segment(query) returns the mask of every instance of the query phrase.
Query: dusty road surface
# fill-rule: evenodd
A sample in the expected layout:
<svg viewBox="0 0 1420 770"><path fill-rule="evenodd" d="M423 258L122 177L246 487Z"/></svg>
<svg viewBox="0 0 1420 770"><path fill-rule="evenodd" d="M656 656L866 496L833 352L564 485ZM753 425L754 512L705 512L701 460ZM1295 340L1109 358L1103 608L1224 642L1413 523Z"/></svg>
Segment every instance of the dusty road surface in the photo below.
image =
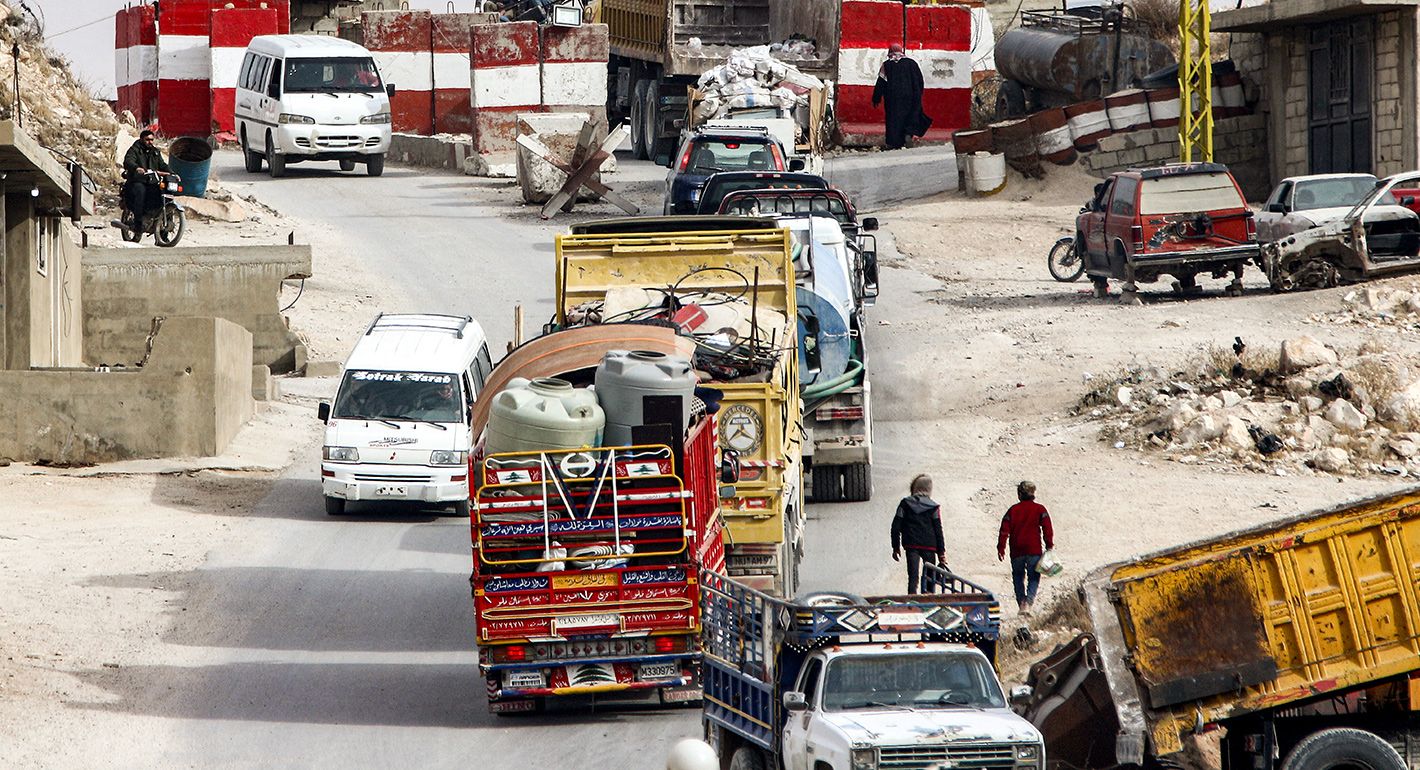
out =
<svg viewBox="0 0 1420 770"><path fill-rule="evenodd" d="M358 507L345 517L326 517L318 494L316 402L334 386L326 380L284 380L286 396L259 435L296 459L288 468L76 479L12 465L0 475L5 497L25 504L0 506L0 578L16 598L0 619L0 764L7 767L321 767L658 768L672 739L699 732L697 712L616 710L506 719L487 715L472 642L467 523L430 512ZM1420 346L1405 330L1317 325L1305 319L1340 307L1339 291L1275 297L1256 287L1245 298L1178 301L1153 286L1142 308L1089 299L1085 285L1050 282L1043 253L1070 221L1092 180L1059 170L1046 183L1014 183L997 198L969 201L950 196L885 213L883 292L866 330L874 377L876 496L871 504L810 506L805 588L843 587L865 594L898 588L900 570L888 558L887 531L895 501L918 471L936 478L952 569L995 590L1016 625L1005 568L995 560L995 532L1016 480L1032 478L1053 515L1066 574L1047 583L1047 595L1063 594L1087 569L1135 554L1393 486L1394 480L1310 474L1280 477L1224 465L1186 464L1100 442L1098 423L1071 413L1087 372L1098 376L1140 359L1171 367L1202 345L1224 343L1239 334L1258 347L1304 332L1350 347L1375 337L1411 356ZM233 190L253 193L286 215L317 256L310 297L291 314L315 313L313 348L340 360L376 310L471 313L485 324L496 351L510 338L512 304L526 303L530 334L550 311L552 237L568 220L545 224L510 203L508 185L390 167L384 178L343 177L322 164L294 168L281 181L245 175L235 153L221 153L216 168ZM653 193L657 170L627 163L644 199ZM1009 673L1035 653L1011 653Z"/></svg>

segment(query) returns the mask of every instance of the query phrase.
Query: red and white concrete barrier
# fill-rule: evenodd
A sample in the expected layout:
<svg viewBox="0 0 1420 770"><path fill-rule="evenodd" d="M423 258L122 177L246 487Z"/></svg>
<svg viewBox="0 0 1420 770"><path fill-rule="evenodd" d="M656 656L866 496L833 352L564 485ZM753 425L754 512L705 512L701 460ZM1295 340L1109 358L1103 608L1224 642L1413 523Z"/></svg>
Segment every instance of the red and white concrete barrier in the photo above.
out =
<svg viewBox="0 0 1420 770"><path fill-rule="evenodd" d="M592 24L574 28L546 26L541 29L540 57L541 61L541 101L545 109L552 112L586 112L597 122L605 124L608 75L609 36L606 24Z"/></svg>
<svg viewBox="0 0 1420 770"><path fill-rule="evenodd" d="M879 71L890 45L904 43L904 5L898 0L843 0L841 7L841 33L835 110L841 133L846 144L880 143L885 130L883 109L872 105L872 95Z"/></svg>
<svg viewBox="0 0 1420 770"><path fill-rule="evenodd" d="M542 89L538 25L534 21L476 25L470 29L470 99L473 128L472 132L478 173L493 176L513 176L516 172L517 114L542 112Z"/></svg>
<svg viewBox="0 0 1420 770"><path fill-rule="evenodd" d="M216 8L211 14L209 45L210 59L211 118L214 131L233 131L235 93L246 48L254 36L279 33L281 28L279 12L276 8Z"/></svg>
<svg viewBox="0 0 1420 770"><path fill-rule="evenodd" d="M1112 132L1104 101L1099 98L1066 106L1064 112L1074 145L1078 151L1085 152L1095 149L1100 139L1109 136Z"/></svg>
<svg viewBox="0 0 1420 770"><path fill-rule="evenodd" d="M156 119L158 74L157 53L157 27L153 6L137 5L122 9L115 15L115 80L118 110L130 110L142 125Z"/></svg>
<svg viewBox="0 0 1420 770"><path fill-rule="evenodd" d="M211 0L170 0L162 5L162 13L158 15L157 65L158 71L158 121L161 131L167 136L190 135L207 135L210 130L210 60L209 45Z"/></svg>
<svg viewBox="0 0 1420 770"><path fill-rule="evenodd" d="M468 134L472 132L472 120L469 93L470 48L470 28L476 24L485 23L489 18L487 14L475 13L435 13L432 20L433 131L439 133Z"/></svg>
<svg viewBox="0 0 1420 770"><path fill-rule="evenodd" d="M953 131L970 127L971 118L972 60L971 51L973 23L971 8L963 5L907 5L905 9L905 49L907 55L917 61L922 71L924 83L923 110L934 123L923 139L942 141L949 139Z"/></svg>
<svg viewBox="0 0 1420 770"><path fill-rule="evenodd" d="M370 51L385 83L396 86L396 93L391 101L392 129L397 132L407 132L427 135L433 133L433 75L432 14L426 10L400 10L396 11L365 11L362 15L363 46Z"/></svg>

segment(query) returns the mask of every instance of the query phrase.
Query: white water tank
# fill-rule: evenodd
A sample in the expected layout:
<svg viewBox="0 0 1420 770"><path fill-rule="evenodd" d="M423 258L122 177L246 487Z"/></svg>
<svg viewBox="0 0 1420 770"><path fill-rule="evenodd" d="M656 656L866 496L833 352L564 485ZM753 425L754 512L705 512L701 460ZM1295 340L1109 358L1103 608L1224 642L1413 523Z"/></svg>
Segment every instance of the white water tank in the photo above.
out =
<svg viewBox="0 0 1420 770"><path fill-rule="evenodd" d="M685 428L689 423L696 378L688 359L653 351L618 351L607 352L595 373L596 396L607 416L604 446L632 445L632 428L645 424L644 396L675 396L681 399L680 428Z"/></svg>
<svg viewBox="0 0 1420 770"><path fill-rule="evenodd" d="M554 378L541 378L533 380L514 378L494 398L486 434L486 452L549 451L598 446L607 419L595 394L588 390L575 388L567 381Z"/></svg>

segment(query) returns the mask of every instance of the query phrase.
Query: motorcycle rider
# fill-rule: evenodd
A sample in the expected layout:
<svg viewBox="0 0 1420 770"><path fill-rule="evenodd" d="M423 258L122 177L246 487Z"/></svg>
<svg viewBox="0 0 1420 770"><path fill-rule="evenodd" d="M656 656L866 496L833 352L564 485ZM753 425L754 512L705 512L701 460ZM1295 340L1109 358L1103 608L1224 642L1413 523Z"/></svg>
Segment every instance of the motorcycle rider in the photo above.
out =
<svg viewBox="0 0 1420 770"><path fill-rule="evenodd" d="M170 169L163 157L161 150L155 146L154 131L144 130L137 141L130 146L125 155L123 164L126 174L126 179L123 191L123 198L128 208L133 213L133 233L144 233L142 220L149 207L149 203L158 199L161 194L156 185L144 178L149 171L168 173Z"/></svg>

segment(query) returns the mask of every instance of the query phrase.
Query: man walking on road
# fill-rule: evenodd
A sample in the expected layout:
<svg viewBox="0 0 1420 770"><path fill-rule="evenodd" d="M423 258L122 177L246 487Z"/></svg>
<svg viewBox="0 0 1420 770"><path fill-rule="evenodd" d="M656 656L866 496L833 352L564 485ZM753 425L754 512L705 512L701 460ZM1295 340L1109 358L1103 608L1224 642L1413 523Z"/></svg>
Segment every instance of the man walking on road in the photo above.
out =
<svg viewBox="0 0 1420 770"><path fill-rule="evenodd" d="M900 562L903 548L907 551L908 593L929 593L933 593L933 583L921 565L922 560L945 567L944 541L940 517L940 506L931 499L932 482L929 476L922 473L913 479L910 486L910 496L903 498L898 505L891 527L892 559Z"/></svg>
<svg viewBox="0 0 1420 770"><path fill-rule="evenodd" d="M888 58L881 66L875 84L872 101L875 107L883 102L885 118L885 141L887 149L899 149L906 144L908 136L923 137L933 121L923 112L922 103L924 80L919 65L912 59L905 56L903 47L899 44L892 44L889 49Z"/></svg>
<svg viewBox="0 0 1420 770"><path fill-rule="evenodd" d="M1008 509L1002 520L998 542L998 560L1004 561L1009 540L1014 593L1021 614L1028 614L1031 610L1041 575L1036 569L1044 550L1053 549L1053 529L1047 509L1035 501L1036 485L1029 481L1021 481L1017 488L1019 502Z"/></svg>

